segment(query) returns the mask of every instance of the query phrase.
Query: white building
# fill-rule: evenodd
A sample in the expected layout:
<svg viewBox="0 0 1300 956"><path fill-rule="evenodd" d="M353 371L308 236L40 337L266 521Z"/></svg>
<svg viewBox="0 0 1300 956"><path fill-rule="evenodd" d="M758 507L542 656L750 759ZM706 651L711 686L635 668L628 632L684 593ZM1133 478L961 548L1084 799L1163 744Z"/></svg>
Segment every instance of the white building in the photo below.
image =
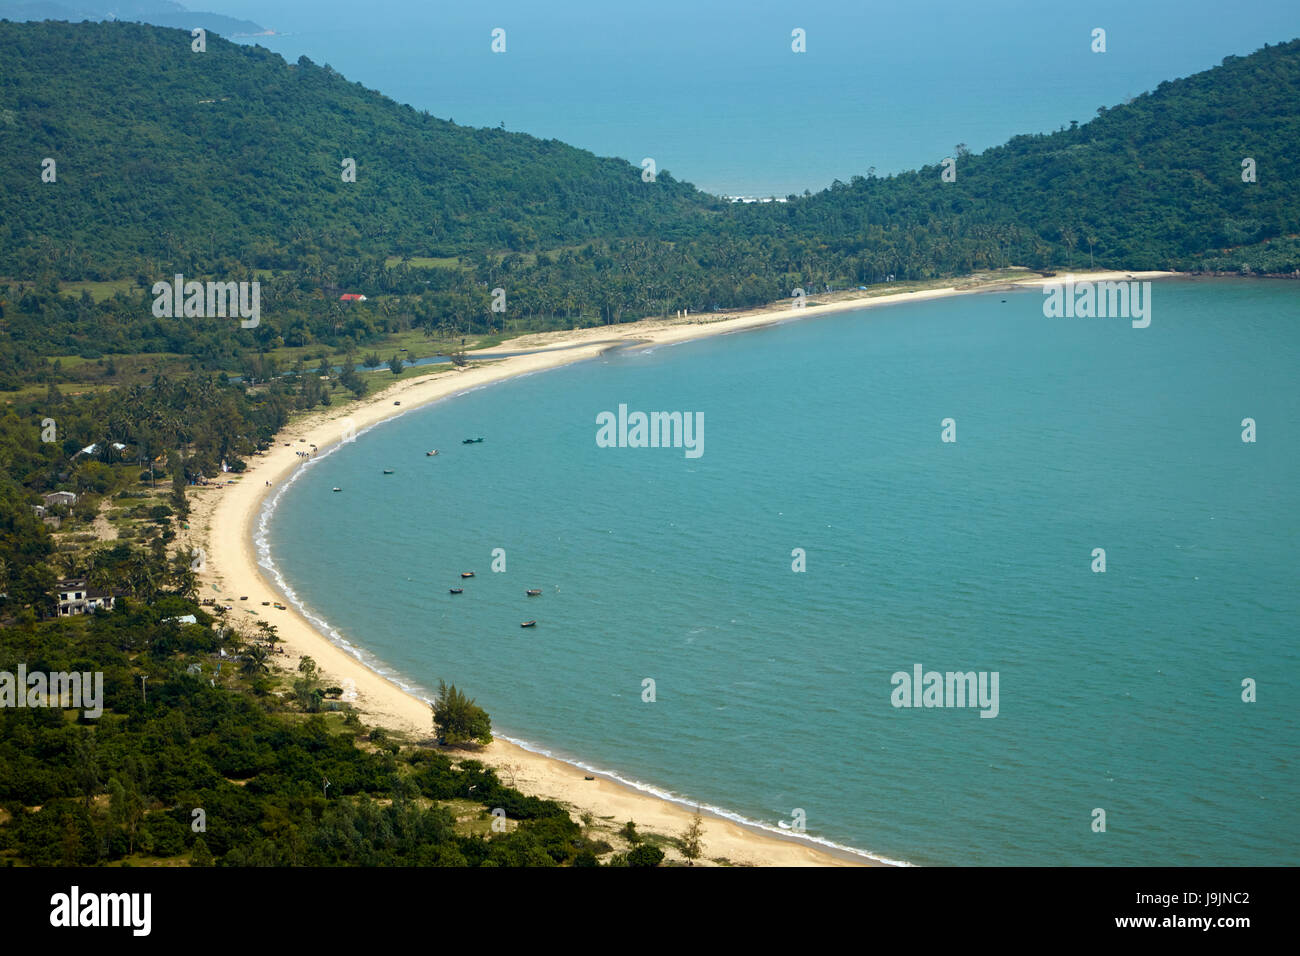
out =
<svg viewBox="0 0 1300 956"><path fill-rule="evenodd" d="M57 581L58 615L66 616L89 613L102 608L113 609L116 597L109 591L89 588L84 578Z"/></svg>

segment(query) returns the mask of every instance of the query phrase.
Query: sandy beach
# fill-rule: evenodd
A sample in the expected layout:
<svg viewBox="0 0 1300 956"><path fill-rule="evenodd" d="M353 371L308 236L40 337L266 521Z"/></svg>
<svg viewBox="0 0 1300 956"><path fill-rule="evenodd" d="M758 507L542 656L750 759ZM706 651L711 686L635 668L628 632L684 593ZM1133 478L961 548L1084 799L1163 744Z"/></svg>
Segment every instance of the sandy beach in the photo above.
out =
<svg viewBox="0 0 1300 956"><path fill-rule="evenodd" d="M260 602L285 600L256 563L254 525L267 495L305 461L297 453L315 446L320 452L382 420L483 385L592 358L619 344L662 345L856 309L1066 281L1118 279L1146 280L1174 275L1166 272L1082 273L1016 282L964 280L949 287L886 295L840 294L795 310L787 303L727 316L703 315L521 336L495 351L470 352L473 368L442 370L425 377L397 382L362 401L309 414L285 428L267 452L250 458L244 474L219 476L220 482L189 489L192 508L189 531L182 533L182 547L203 550L200 594L236 608L231 617L251 632L252 623L263 619L275 625L286 652L275 663L294 669L303 654L315 659L328 684L343 686L348 678L355 683L362 720L429 742L433 733L429 704L390 682L326 638L293 609L264 608ZM570 805L575 818L584 811L618 824L634 819L640 830L678 836L688 827L694 809L597 776L571 765L499 740L471 756L497 769L503 780L530 794ZM834 866L870 865L879 861L705 814L704 843L705 861L720 858L739 865ZM530 354L492 359L501 352L538 349ZM366 634L348 634L349 641L364 647ZM244 615L243 608L256 610L260 616Z"/></svg>

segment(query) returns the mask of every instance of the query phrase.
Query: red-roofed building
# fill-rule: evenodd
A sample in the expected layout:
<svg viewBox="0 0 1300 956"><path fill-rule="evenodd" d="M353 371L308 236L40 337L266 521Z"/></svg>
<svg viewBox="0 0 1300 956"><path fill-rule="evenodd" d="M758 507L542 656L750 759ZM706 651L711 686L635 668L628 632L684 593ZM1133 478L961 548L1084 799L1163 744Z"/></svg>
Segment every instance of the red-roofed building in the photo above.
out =
<svg viewBox="0 0 1300 956"><path fill-rule="evenodd" d="M360 294L345 293L340 296L340 301L366 301L367 297Z"/></svg>

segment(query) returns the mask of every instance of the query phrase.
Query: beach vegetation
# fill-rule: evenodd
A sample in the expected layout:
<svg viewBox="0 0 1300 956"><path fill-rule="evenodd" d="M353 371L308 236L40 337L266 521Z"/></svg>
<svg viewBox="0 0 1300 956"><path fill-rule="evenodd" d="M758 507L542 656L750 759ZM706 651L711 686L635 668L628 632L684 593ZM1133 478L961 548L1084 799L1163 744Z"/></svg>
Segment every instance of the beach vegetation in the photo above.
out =
<svg viewBox="0 0 1300 956"><path fill-rule="evenodd" d="M128 600L111 612L73 618L11 621L0 644L0 670L14 671L18 661L39 661L48 669L103 671L105 710L98 720L47 708L0 708L0 865L246 865L541 866L572 865L583 852L595 855L607 847L584 840L581 828L559 804L520 793L502 782L495 770L471 759L457 761L437 749L417 744L378 750L357 746L367 730L351 730L341 715L301 715L292 699L256 696L252 685L272 678L214 666L220 648L234 643L217 635L217 618L192 601L170 596L157 607ZM467 814L484 821L497 806L506 809L510 832L459 832L456 818ZM194 614L200 623L183 628L163 620L179 611ZM190 828L193 808L203 808L208 828L199 834ZM310 663L296 674L301 681L314 671ZM141 694L141 674L148 675L148 696Z"/></svg>
<svg viewBox="0 0 1300 956"><path fill-rule="evenodd" d="M665 855L663 850L653 845L645 844L634 848L625 856L628 867L657 867L663 862Z"/></svg>
<svg viewBox="0 0 1300 956"><path fill-rule="evenodd" d="M305 654L300 660L297 667L299 677L293 682L293 692L299 706L305 711L311 713L319 712L325 695L319 686L320 682L318 669L314 659Z"/></svg>
<svg viewBox="0 0 1300 956"><path fill-rule="evenodd" d="M681 839L680 844L681 853L687 860L689 865L693 865L694 861L700 859L703 853L703 819L698 808L692 817L691 822Z"/></svg>
<svg viewBox="0 0 1300 956"><path fill-rule="evenodd" d="M453 684L449 686L440 679L437 697L432 705L434 730L439 743L446 746L461 746L471 744L485 745L492 742L491 725L488 713Z"/></svg>

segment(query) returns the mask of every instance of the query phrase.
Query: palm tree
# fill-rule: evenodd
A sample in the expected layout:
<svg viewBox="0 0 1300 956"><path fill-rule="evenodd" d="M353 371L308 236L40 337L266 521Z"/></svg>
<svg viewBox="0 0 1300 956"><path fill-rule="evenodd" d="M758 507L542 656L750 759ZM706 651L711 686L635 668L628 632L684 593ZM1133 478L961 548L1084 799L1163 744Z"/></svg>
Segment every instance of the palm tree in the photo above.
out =
<svg viewBox="0 0 1300 956"><path fill-rule="evenodd" d="M254 676L269 672L269 667L266 663L269 655L267 649L261 644L251 644L244 652L241 670L245 675Z"/></svg>
<svg viewBox="0 0 1300 956"><path fill-rule="evenodd" d="M1067 267L1072 267L1072 250L1077 240L1074 231L1070 226L1066 225L1061 227L1060 231L1062 242L1066 245L1068 252L1067 263Z"/></svg>
<svg viewBox="0 0 1300 956"><path fill-rule="evenodd" d="M134 553L131 559L127 577L133 596L144 598L146 601L151 600L157 595L158 572L152 557L147 551L140 550Z"/></svg>
<svg viewBox="0 0 1300 956"><path fill-rule="evenodd" d="M54 562L57 569L65 579L79 577L84 570L82 561L74 552L64 551L57 555Z"/></svg>
<svg viewBox="0 0 1300 956"><path fill-rule="evenodd" d="M191 566L191 562L187 554L178 551L174 556L170 576L172 584L178 594L187 597L194 597L198 587L197 576Z"/></svg>

